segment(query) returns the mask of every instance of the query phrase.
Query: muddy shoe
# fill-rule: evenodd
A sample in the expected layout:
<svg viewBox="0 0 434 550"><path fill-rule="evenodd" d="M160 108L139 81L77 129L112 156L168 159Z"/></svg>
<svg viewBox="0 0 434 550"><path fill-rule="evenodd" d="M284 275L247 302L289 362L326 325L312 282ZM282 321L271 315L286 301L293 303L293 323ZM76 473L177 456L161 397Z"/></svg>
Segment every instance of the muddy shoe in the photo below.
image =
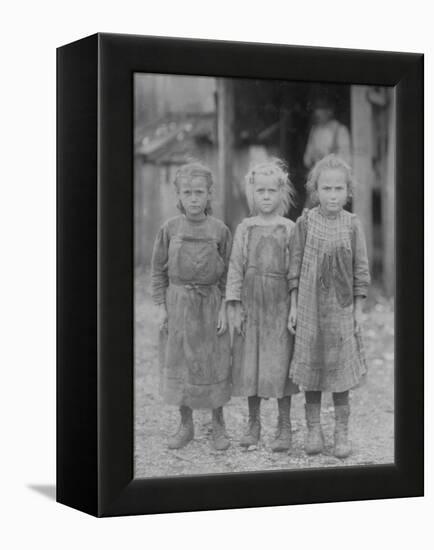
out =
<svg viewBox="0 0 434 550"><path fill-rule="evenodd" d="M224 420L223 415L223 411L222 407L212 410L212 425L213 429L212 434L212 443L215 450L219 451L223 451L228 449L230 445L230 441L228 436L226 432Z"/></svg>
<svg viewBox="0 0 434 550"><path fill-rule="evenodd" d="M180 407L181 418L181 422L177 432L169 439L168 444L168 448L173 450L182 448L186 446L194 437L194 430L192 413L192 409L185 406Z"/></svg>
<svg viewBox="0 0 434 550"><path fill-rule="evenodd" d="M291 447L291 426L287 427L278 427L274 440L271 442L270 447L273 452L282 452L289 451Z"/></svg>
<svg viewBox="0 0 434 550"><path fill-rule="evenodd" d="M247 448L248 447L257 445L259 441L261 429L260 418L260 398L257 396L249 396L248 399L249 417L247 429L245 433L242 437L240 441L240 445Z"/></svg>
<svg viewBox="0 0 434 550"><path fill-rule="evenodd" d="M308 431L306 436L305 445L305 452L309 455L319 454L324 450L324 440L320 422L320 411L321 405L316 403L312 404L306 403L305 407L307 427Z"/></svg>
<svg viewBox="0 0 434 550"><path fill-rule="evenodd" d="M278 400L278 408L279 412L278 417L278 425L275 437L270 446L273 452L284 452L289 450L291 446L291 434L290 411L290 397L284 397L279 399Z"/></svg>
<svg viewBox="0 0 434 550"><path fill-rule="evenodd" d="M259 442L261 427L259 419L252 420L250 418L247 429L240 441L240 446L245 447L256 446Z"/></svg>
<svg viewBox="0 0 434 550"><path fill-rule="evenodd" d="M351 452L351 444L348 439L348 427L350 410L348 405L341 405L339 406L335 406L335 418L334 449L334 456L342 459L348 457Z"/></svg>

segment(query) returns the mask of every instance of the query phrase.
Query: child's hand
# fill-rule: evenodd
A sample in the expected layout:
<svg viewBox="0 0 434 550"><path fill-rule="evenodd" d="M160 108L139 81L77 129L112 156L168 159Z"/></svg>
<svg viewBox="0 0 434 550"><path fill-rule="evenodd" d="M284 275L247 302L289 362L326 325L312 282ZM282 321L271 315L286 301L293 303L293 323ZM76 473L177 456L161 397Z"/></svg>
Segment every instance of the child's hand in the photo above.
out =
<svg viewBox="0 0 434 550"><path fill-rule="evenodd" d="M363 321L364 317L362 310L357 308L357 309L354 310L354 314L355 330L358 331L362 328Z"/></svg>
<svg viewBox="0 0 434 550"><path fill-rule="evenodd" d="M354 317L355 331L357 331L361 330L364 318L363 309L362 311L363 302L363 298L357 296L355 299L354 308Z"/></svg>
<svg viewBox="0 0 434 550"><path fill-rule="evenodd" d="M228 323L227 321L226 306L225 302L222 302L219 312L218 317L217 328L217 332L218 336L219 336L225 333L227 329Z"/></svg>
<svg viewBox="0 0 434 550"><path fill-rule="evenodd" d="M159 328L160 331L164 331L167 332L168 330L168 316L167 309L165 304L160 304L158 307L158 312L157 316Z"/></svg>
<svg viewBox="0 0 434 550"><path fill-rule="evenodd" d="M244 332L243 327L244 316L242 307L241 302L233 301L228 303L228 310L229 326L231 337L232 339L234 330L236 330L238 334L244 336Z"/></svg>
<svg viewBox="0 0 434 550"><path fill-rule="evenodd" d="M293 335L295 335L295 331L297 319L297 309L295 306L291 306L291 307L288 318L288 325L287 325L289 332Z"/></svg>

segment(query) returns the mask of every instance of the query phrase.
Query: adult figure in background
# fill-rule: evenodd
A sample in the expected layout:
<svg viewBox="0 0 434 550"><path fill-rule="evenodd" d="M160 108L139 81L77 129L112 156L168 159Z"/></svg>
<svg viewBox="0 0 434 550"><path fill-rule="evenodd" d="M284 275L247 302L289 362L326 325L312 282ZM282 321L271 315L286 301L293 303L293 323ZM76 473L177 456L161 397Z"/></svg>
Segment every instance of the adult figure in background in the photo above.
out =
<svg viewBox="0 0 434 550"><path fill-rule="evenodd" d="M305 166L309 172L317 162L326 156L333 153L340 157L346 163L351 165L351 144L350 135L347 127L336 119L333 106L327 98L318 98L314 104L313 117L313 124L310 130L308 139L303 159Z"/></svg>

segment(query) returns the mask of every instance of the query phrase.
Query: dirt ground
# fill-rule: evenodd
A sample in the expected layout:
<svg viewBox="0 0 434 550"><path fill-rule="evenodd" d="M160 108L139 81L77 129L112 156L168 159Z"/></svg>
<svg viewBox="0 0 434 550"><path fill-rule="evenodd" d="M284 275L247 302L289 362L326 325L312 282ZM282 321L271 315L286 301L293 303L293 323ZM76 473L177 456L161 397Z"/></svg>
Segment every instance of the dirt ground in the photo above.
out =
<svg viewBox="0 0 434 550"><path fill-rule="evenodd" d="M227 430L231 440L231 446L226 452L217 452L210 446L211 415L209 411L194 411L195 439L184 449L173 451L167 449L167 437L176 431L179 422L178 411L173 407L165 405L158 393L159 383L156 316L149 292L149 278L146 272L137 270L135 289L135 478L218 473L381 464L392 463L394 459L394 323L393 302L386 300L374 290L367 304L365 326L366 348L369 370L367 382L363 387L353 392L351 398L351 437L354 451L347 459L341 460L332 455L332 442L334 422L331 397L328 393L323 396L322 421L327 448L323 454L311 457L304 454L303 445L305 429L303 393L296 395L293 399L291 412L293 437L293 444L290 453L272 453L269 446L275 430L277 417L275 399L263 400L261 408L262 424L262 438L257 448L243 450L238 444L245 427L247 412L246 400L242 398L233 398L224 409Z"/></svg>

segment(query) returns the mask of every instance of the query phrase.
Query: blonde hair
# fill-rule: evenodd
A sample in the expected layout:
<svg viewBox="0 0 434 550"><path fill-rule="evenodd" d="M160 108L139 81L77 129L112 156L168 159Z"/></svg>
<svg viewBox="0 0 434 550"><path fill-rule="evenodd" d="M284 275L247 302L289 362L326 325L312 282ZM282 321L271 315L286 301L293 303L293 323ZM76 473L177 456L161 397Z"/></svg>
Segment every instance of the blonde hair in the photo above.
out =
<svg viewBox="0 0 434 550"><path fill-rule="evenodd" d="M346 177L347 190L349 199L353 196L356 183L350 166L340 157L334 154L329 154L316 163L309 174L306 184L306 189L313 207L319 204L319 200L317 191L318 189L318 180L323 170L328 169L339 169L343 171Z"/></svg>
<svg viewBox="0 0 434 550"><path fill-rule="evenodd" d="M279 215L284 215L289 211L290 207L294 205L295 190L289 178L288 172L285 163L281 160L277 158L272 158L271 160L258 164L251 168L247 174L245 180L245 191L248 204L251 215L257 215L257 210L254 199L254 190L255 176L259 175L270 176L274 176L278 184L281 191L281 203L277 211Z"/></svg>
<svg viewBox="0 0 434 550"><path fill-rule="evenodd" d="M173 184L179 193L181 180L186 179L190 181L195 177L204 177L206 181L208 191L210 191L214 183L212 172L209 168L200 162L195 160L192 160L182 166L177 170ZM212 214L211 200L209 199L204 209L205 214ZM181 201L180 199L177 204L177 208L184 214L186 213Z"/></svg>

